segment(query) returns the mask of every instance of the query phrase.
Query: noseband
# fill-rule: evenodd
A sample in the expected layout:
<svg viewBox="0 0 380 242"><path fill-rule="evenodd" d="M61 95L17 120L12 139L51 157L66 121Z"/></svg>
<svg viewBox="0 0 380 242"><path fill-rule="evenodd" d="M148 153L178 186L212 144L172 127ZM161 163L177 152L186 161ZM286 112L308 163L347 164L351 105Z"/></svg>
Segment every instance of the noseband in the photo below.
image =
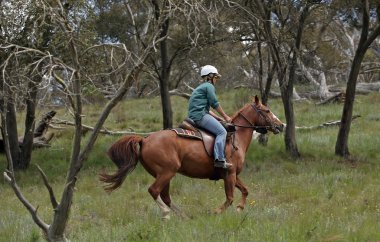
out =
<svg viewBox="0 0 380 242"><path fill-rule="evenodd" d="M240 115L251 125L247 126L234 124L233 125L237 127L247 128L251 128L258 132L263 134L267 133L268 130L272 128L272 129L276 127L275 126L271 120L265 115L264 115L262 110L257 107L256 105L252 104L251 107L257 112L259 116L263 117L265 120L266 121L270 123L270 126L259 126L255 125L241 112L237 113Z"/></svg>

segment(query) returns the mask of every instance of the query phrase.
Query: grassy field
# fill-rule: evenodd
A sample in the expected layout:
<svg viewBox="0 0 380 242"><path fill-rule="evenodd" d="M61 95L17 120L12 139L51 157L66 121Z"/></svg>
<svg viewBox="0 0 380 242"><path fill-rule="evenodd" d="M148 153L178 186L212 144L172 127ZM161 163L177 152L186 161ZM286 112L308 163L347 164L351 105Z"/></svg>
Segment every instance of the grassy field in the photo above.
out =
<svg viewBox="0 0 380 242"><path fill-rule="evenodd" d="M79 176L67 233L71 241L261 241L380 241L380 135L380 115L379 111L380 93L364 96L357 96L354 113L362 116L352 122L349 143L352 159L346 160L333 155L338 128L332 127L314 130L297 130L297 142L302 158L294 161L284 152L283 135L270 135L266 148L253 141L246 157L246 167L240 176L249 188L248 204L243 212L237 213L234 209L241 194L236 190L234 206L221 215L215 215L211 212L225 201L223 182L193 179L178 175L173 179L171 189L172 199L191 219L183 220L173 214L171 220L164 222L160 220L160 212L147 191L153 180L140 165L125 181L122 188L109 195L103 191L97 175L103 169L110 171L116 169L105 154L106 150L118 137L100 136L91 154ZM57 195L61 193L70 155L72 135L70 127L64 131L53 130L56 134L51 148L35 150L31 167L26 171L17 173L17 181L24 194L34 206L39 206L38 214L49 223L53 213L46 190L43 186L35 165L39 165L47 174ZM42 235L25 208L21 204L5 181L0 179L0 241L43 241ZM106 124L107 128L115 130L154 131L161 128L161 112L159 98L149 99L129 100L116 107ZM320 106L310 102L295 103L297 126L311 126L340 119L343 104ZM225 109L230 115L247 100L248 93L235 91L218 95ZM172 96L174 123L179 123L186 115L186 99ZM86 107L84 123L93 126L99 106ZM270 100L271 110L284 122L281 99ZM0 170L5 170L5 157L0 155ZM67 119L64 110L58 110L57 118ZM47 110L41 110L41 115Z"/></svg>

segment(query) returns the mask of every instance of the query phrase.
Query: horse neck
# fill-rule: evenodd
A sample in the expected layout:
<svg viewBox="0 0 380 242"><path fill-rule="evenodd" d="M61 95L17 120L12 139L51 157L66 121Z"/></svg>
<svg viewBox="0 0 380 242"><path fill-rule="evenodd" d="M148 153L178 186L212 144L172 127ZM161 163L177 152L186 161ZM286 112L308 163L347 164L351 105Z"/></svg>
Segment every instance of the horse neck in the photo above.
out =
<svg viewBox="0 0 380 242"><path fill-rule="evenodd" d="M248 147L250 144L252 140L253 130L252 128L238 127L236 127L236 131L235 136L238 141L239 139L239 145L243 150L247 151ZM245 119L242 115L238 114L237 114L233 121L234 124L244 126L250 126L254 124L256 122L251 122ZM248 115L246 115L242 114L249 119ZM243 113L247 113L242 110L241 112Z"/></svg>

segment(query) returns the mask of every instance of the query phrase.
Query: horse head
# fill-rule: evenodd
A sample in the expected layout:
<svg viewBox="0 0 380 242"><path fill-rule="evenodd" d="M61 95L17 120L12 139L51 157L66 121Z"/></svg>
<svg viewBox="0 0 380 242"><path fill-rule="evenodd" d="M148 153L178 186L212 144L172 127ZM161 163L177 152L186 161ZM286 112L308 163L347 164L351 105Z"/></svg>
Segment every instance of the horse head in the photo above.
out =
<svg viewBox="0 0 380 242"><path fill-rule="evenodd" d="M273 132L275 134L282 132L285 126L283 122L274 114L271 112L269 108L260 102L259 98L255 95L254 101L252 105L253 109L256 111L257 115L256 114L257 117L254 123L255 123L256 126L261 126L265 127L265 130Z"/></svg>
<svg viewBox="0 0 380 242"><path fill-rule="evenodd" d="M271 112L269 108L260 102L259 98L256 95L252 103L243 108L239 114L253 127L255 131L265 134L268 130L276 134L281 133L286 125L280 120Z"/></svg>

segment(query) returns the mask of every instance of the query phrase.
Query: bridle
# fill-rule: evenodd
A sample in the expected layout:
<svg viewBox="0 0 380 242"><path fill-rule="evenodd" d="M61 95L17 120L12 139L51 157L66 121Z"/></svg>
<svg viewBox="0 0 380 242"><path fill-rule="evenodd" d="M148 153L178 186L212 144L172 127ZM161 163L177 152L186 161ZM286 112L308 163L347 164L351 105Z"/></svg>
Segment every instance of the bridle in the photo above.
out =
<svg viewBox="0 0 380 242"><path fill-rule="evenodd" d="M237 114L241 116L251 125L240 125L232 123L233 126L238 127L247 128L251 128L259 132L260 133L266 133L269 129L273 128L274 130L275 126L271 120L265 115L263 114L263 110L259 109L256 105L253 104L249 105L263 118L272 125L268 126L261 126L255 125L241 112L240 112ZM263 132L264 131L266 132Z"/></svg>

